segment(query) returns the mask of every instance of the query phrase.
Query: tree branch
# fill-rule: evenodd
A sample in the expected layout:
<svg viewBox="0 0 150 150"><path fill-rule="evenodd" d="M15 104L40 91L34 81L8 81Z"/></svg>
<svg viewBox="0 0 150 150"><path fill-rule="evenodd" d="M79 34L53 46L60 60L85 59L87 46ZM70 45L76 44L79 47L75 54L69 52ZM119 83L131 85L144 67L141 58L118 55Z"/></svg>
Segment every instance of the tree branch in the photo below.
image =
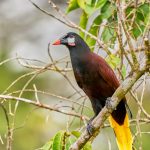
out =
<svg viewBox="0 0 150 150"><path fill-rule="evenodd" d="M14 100L24 102L38 107L47 109L51 111L55 111L63 114L72 116L77 117L83 119L83 118L87 120L90 119L88 117L80 115L80 114L72 112L64 111L65 110L60 110L60 109L56 107L52 107L46 104L43 104L36 101L34 101L24 98L17 97L8 95L0 95L0 99L10 100Z"/></svg>
<svg viewBox="0 0 150 150"><path fill-rule="evenodd" d="M7 126L7 143L6 148L7 150L11 150L12 148L12 129L11 131L10 124L8 114L6 109L1 103L0 105L4 112L6 120Z"/></svg>
<svg viewBox="0 0 150 150"><path fill-rule="evenodd" d="M149 67L150 65L150 44L148 38L144 38L145 45L145 49L146 63L147 67Z"/></svg>
<svg viewBox="0 0 150 150"><path fill-rule="evenodd" d="M132 87L139 78L144 74L146 70L144 69L138 72L135 72L132 77L129 77L120 85L111 98L111 108L108 108L105 106L98 115L92 122L93 130L92 134L89 135L89 134L86 129L81 136L78 139L70 148L70 150L78 150L82 148L88 141L92 140L92 138L96 137L99 133L101 128L102 128L104 122L107 118L117 106L118 104L121 100Z"/></svg>
<svg viewBox="0 0 150 150"><path fill-rule="evenodd" d="M69 27L76 29L80 31L81 31L87 35L88 35L93 39L97 41L98 45L104 49L109 56L111 53L109 49L106 44L97 37L85 30L76 24L67 17L60 9L52 0L49 0L48 2L52 7L52 8L56 10L60 16L61 18L62 16L63 20L60 19L51 13L50 13L45 10L41 8L35 3L33 1L29 0L35 7L45 14L53 18L66 25Z"/></svg>

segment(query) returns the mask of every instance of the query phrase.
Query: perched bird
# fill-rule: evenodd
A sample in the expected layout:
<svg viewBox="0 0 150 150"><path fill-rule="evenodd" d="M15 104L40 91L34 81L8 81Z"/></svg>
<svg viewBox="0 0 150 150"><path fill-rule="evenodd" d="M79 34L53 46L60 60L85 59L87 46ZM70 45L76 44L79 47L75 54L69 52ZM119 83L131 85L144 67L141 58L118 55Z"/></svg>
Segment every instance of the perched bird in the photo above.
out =
<svg viewBox="0 0 150 150"><path fill-rule="evenodd" d="M75 78L79 87L82 89L89 98L91 102L95 115L92 119L96 116L98 115L98 114L105 105L107 99L112 96L115 91L119 86L119 82L115 74L111 68L103 58L96 54L92 52L86 43L78 34L71 32L69 32L61 38L53 43L53 45L60 45L60 44L64 45L69 49L71 61ZM126 105L126 100L125 98L120 101L120 102L115 110L114 110L109 118L110 123L115 133L119 150L132 150L132 136L129 127L129 121L125 105Z"/></svg>

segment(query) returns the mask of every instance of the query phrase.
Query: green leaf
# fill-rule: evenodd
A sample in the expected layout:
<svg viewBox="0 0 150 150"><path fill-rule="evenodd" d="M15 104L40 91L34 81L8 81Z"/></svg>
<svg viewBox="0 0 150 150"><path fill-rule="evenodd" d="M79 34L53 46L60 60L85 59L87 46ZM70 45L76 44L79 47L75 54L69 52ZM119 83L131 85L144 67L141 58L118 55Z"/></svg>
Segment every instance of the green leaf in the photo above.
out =
<svg viewBox="0 0 150 150"><path fill-rule="evenodd" d="M116 55L113 54L109 55L106 59L107 63L113 68L111 69L114 69L119 65L121 60L120 61L120 57L119 59Z"/></svg>
<svg viewBox="0 0 150 150"><path fill-rule="evenodd" d="M109 43L114 43L115 39L116 39L116 35L115 31L113 27L113 24L112 27L105 27L102 33L102 40L106 43L111 42Z"/></svg>
<svg viewBox="0 0 150 150"><path fill-rule="evenodd" d="M137 39L138 37L142 35L145 29L145 27L147 27L150 21L150 5L147 3L143 3L145 4L142 4L139 6L138 7L136 10L136 13L134 9L135 8L129 7L126 11L126 16L128 16L128 28L131 29L131 32L130 32L133 38ZM133 20L134 14L135 16L134 22Z"/></svg>
<svg viewBox="0 0 150 150"><path fill-rule="evenodd" d="M85 7L84 8L85 12L90 16L97 10L102 8L105 4L107 1L108 0L100 0L98 1L93 1L89 3L86 3Z"/></svg>
<svg viewBox="0 0 150 150"><path fill-rule="evenodd" d="M66 143L65 150L69 150L71 145L77 140L74 138L68 138L66 141Z"/></svg>
<svg viewBox="0 0 150 150"><path fill-rule="evenodd" d="M80 23L79 24L81 28L86 29L87 24L88 20L88 16L83 10L83 12L80 18ZM80 33L79 33L82 38L84 38L85 35L81 30Z"/></svg>
<svg viewBox="0 0 150 150"><path fill-rule="evenodd" d="M86 4L84 10L90 17L96 10L97 9L88 4Z"/></svg>
<svg viewBox="0 0 150 150"><path fill-rule="evenodd" d="M145 16L144 22L145 24L149 24L150 22L150 7L149 9L149 14L148 12L147 16Z"/></svg>
<svg viewBox="0 0 150 150"><path fill-rule="evenodd" d="M86 4L86 0L77 0L77 2L80 7L80 8L84 9Z"/></svg>
<svg viewBox="0 0 150 150"><path fill-rule="evenodd" d="M67 132L63 131L59 131L55 136L53 140L52 150L62 150L65 145L64 146L65 142L64 144L65 138L65 133Z"/></svg>
<svg viewBox="0 0 150 150"><path fill-rule="evenodd" d="M80 132L76 131L72 131L71 134L72 135L75 137L70 137L66 139L66 143L65 150L69 150L71 145L76 141L77 137L78 137L82 134Z"/></svg>
<svg viewBox="0 0 150 150"><path fill-rule="evenodd" d="M101 14L96 17L93 22L93 23L90 28L89 32L93 35L98 36L99 31L100 27L99 27L103 20L103 19L107 19L112 16L113 12L114 14L115 6L113 5L109 2L108 2L102 7L101 12ZM94 46L96 42L96 41L89 36L88 35L86 41L89 46L90 46L92 50L94 50Z"/></svg>
<svg viewBox="0 0 150 150"><path fill-rule="evenodd" d="M102 22L102 19L100 15L96 17L93 22L92 26L90 28L89 32L93 35L97 36L99 32L99 26ZM87 36L86 41L89 46L89 48L90 46L92 51L94 48L94 44L95 46L96 41L89 36Z"/></svg>
<svg viewBox="0 0 150 150"><path fill-rule="evenodd" d="M87 142L85 146L84 145L83 150L92 150L92 147L91 142Z"/></svg>
<svg viewBox="0 0 150 150"><path fill-rule="evenodd" d="M150 4L146 3L144 3L144 4L140 6L137 10L138 12L142 13L142 14L144 18L144 20L146 16L150 14Z"/></svg>
<svg viewBox="0 0 150 150"><path fill-rule="evenodd" d="M41 150L51 150L53 142L53 139L50 140L50 141L46 143L43 147L39 148Z"/></svg>
<svg viewBox="0 0 150 150"><path fill-rule="evenodd" d="M86 2L88 5L92 5L92 4L94 0L86 0Z"/></svg>
<svg viewBox="0 0 150 150"><path fill-rule="evenodd" d="M147 27L145 26L149 23L150 19L150 4L146 3L144 3L144 4L140 6L137 10L137 23L138 21L140 25L141 23L141 26Z"/></svg>
<svg viewBox="0 0 150 150"><path fill-rule="evenodd" d="M122 71L122 75L124 79L126 76L126 69L124 65L123 64Z"/></svg>
<svg viewBox="0 0 150 150"><path fill-rule="evenodd" d="M66 12L68 13L78 8L79 8L77 1L78 0L69 0L69 4Z"/></svg>
<svg viewBox="0 0 150 150"><path fill-rule="evenodd" d="M73 131L70 133L76 137L76 138L80 137L81 133L82 132L77 131Z"/></svg>
<svg viewBox="0 0 150 150"><path fill-rule="evenodd" d="M65 132L67 131L59 131L53 138L42 147L41 146L40 150L69 150L71 145L74 143L81 134L81 132L77 131L73 131L70 133ZM91 144L90 142L86 142L88 143L84 146L83 150L92 150L91 148ZM72 137L70 136L73 135Z"/></svg>
<svg viewBox="0 0 150 150"><path fill-rule="evenodd" d="M101 10L101 14L103 19L107 19L112 16L116 8L115 5L112 4L108 1L107 1L104 6L103 6Z"/></svg>
<svg viewBox="0 0 150 150"><path fill-rule="evenodd" d="M106 62L110 65L112 69L115 69L119 67L121 62L121 59L115 55L113 54L109 55L106 59ZM124 64L123 64L121 72L124 79L126 76L126 69Z"/></svg>
<svg viewBox="0 0 150 150"><path fill-rule="evenodd" d="M133 27L132 32L134 38L138 38L143 32L145 27L143 25L137 24L137 21L136 23Z"/></svg>
<svg viewBox="0 0 150 150"><path fill-rule="evenodd" d="M97 8L101 8L107 1L108 0L97 0L99 1L95 1L96 5L95 7Z"/></svg>

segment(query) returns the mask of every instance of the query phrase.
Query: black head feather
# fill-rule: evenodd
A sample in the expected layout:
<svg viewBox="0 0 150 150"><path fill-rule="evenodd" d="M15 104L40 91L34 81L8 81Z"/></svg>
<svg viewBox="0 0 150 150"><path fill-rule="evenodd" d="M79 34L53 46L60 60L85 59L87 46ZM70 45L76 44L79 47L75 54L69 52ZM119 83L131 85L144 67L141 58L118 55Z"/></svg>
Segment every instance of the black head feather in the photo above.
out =
<svg viewBox="0 0 150 150"><path fill-rule="evenodd" d="M77 34L73 32L68 32L65 36L65 38L70 38L68 37L76 39L75 40L75 45L73 46L71 46L67 44L66 45L70 51L77 49L76 50L76 51L80 50L81 52L84 51L90 51L90 48L89 47L84 40L84 39Z"/></svg>

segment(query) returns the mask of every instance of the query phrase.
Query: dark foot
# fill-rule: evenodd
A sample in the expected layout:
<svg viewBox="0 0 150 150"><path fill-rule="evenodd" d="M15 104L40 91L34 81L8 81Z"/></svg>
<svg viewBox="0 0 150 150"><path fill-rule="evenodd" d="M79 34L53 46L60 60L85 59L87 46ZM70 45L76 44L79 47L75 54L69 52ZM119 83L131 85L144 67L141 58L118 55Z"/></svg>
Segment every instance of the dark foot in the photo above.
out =
<svg viewBox="0 0 150 150"><path fill-rule="evenodd" d="M91 135L92 135L94 128L91 123L96 116L96 115L92 117L88 122L87 126L87 130L90 136Z"/></svg>
<svg viewBox="0 0 150 150"><path fill-rule="evenodd" d="M106 100L106 103L105 104L108 109L111 109L112 107L112 102L113 102L111 98L112 97L108 97Z"/></svg>
<svg viewBox="0 0 150 150"><path fill-rule="evenodd" d="M92 124L91 123L90 121L87 125L87 131L89 135L93 135L92 134L94 130L94 128Z"/></svg>

